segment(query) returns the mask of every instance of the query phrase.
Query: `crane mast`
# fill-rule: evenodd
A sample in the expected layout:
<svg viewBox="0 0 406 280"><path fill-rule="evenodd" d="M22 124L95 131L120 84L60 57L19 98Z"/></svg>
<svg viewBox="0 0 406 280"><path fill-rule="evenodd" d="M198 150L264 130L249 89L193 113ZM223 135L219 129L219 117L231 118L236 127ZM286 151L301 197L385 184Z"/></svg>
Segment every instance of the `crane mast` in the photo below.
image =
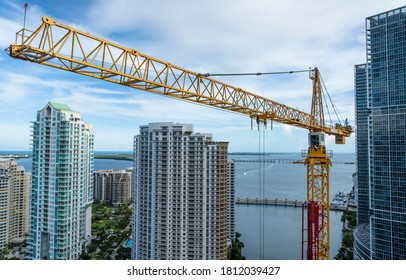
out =
<svg viewBox="0 0 406 280"><path fill-rule="evenodd" d="M329 175L330 167L332 164L330 159L331 155L326 151L325 140L325 134L317 129L310 129L309 134L309 147L307 151L303 151L301 155L306 158L304 163L307 167L307 200L305 204L307 211L307 259L315 260L316 259L330 259L330 233L329 228L330 222ZM311 114L314 118L315 125L325 126L323 107L323 101L321 80L319 72L315 70L310 77L313 81L313 92L312 99Z"/></svg>
<svg viewBox="0 0 406 280"><path fill-rule="evenodd" d="M313 69L310 77L313 81L313 92L311 114L306 113L203 75L141 53L137 49L127 48L57 22L52 18L44 16L40 27L33 31L24 29L16 34L16 42L6 49L11 57L44 65L150 92L242 114L247 115L261 123L269 121L274 121L302 128L309 130L309 149L302 153L306 158L304 162L307 166L307 184L308 244L307 255L308 259L328 259L330 255L329 222L329 169L331 162L325 147L325 134L334 135L337 144L345 144L345 138L350 136L352 129L348 124L343 125L327 126L324 121L324 116L322 100L322 91L319 72L317 68Z"/></svg>

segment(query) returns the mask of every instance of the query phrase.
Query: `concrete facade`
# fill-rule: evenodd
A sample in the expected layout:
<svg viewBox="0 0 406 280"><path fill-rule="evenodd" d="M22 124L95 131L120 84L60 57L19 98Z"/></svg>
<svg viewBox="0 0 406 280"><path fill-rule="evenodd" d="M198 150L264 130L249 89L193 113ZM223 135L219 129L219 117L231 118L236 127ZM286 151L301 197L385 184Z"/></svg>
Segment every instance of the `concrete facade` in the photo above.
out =
<svg viewBox="0 0 406 280"><path fill-rule="evenodd" d="M227 159L227 152L228 142L215 142L209 134L193 133L193 126L188 124L160 123L154 123L140 127L140 134L135 137L134 146L135 155L133 183L134 198L133 213L133 259L193 260L200 259L227 259L227 242L230 229L228 222L235 220L227 217L234 212L228 209L228 187L231 183L228 179L229 167Z"/></svg>

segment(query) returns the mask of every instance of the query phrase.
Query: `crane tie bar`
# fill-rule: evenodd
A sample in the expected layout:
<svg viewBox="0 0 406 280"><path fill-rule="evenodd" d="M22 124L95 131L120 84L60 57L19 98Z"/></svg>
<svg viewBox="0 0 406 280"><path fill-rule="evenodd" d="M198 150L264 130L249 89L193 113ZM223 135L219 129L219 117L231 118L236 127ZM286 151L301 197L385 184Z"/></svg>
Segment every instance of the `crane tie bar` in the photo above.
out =
<svg viewBox="0 0 406 280"><path fill-rule="evenodd" d="M250 75L253 76L270 75L285 74L290 74L306 72L310 72L314 70L315 69L309 69L305 70L301 70L287 71L271 72L267 72L247 73L214 73L216 74L207 73L203 74L199 73L198 76L208 77L219 76L246 76Z"/></svg>

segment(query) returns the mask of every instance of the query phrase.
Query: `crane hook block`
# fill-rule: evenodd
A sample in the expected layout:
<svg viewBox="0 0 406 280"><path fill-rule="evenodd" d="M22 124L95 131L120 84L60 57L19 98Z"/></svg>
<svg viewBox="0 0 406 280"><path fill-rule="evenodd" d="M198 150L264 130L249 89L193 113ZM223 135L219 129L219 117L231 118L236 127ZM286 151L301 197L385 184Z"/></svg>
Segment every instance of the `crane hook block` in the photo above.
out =
<svg viewBox="0 0 406 280"><path fill-rule="evenodd" d="M43 16L45 17L42 17L42 21L47 24L54 25L52 24L56 24L56 21L52 18L47 16Z"/></svg>

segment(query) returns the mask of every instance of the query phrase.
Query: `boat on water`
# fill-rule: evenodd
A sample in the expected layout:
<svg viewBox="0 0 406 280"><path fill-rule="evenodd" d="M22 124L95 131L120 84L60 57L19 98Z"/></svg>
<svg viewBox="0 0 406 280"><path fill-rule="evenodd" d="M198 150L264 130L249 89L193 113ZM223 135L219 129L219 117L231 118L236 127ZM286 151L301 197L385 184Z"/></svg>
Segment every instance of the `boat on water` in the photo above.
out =
<svg viewBox="0 0 406 280"><path fill-rule="evenodd" d="M348 194L346 194L342 191L339 191L333 198L330 204L330 205L343 206L347 206L348 200Z"/></svg>

